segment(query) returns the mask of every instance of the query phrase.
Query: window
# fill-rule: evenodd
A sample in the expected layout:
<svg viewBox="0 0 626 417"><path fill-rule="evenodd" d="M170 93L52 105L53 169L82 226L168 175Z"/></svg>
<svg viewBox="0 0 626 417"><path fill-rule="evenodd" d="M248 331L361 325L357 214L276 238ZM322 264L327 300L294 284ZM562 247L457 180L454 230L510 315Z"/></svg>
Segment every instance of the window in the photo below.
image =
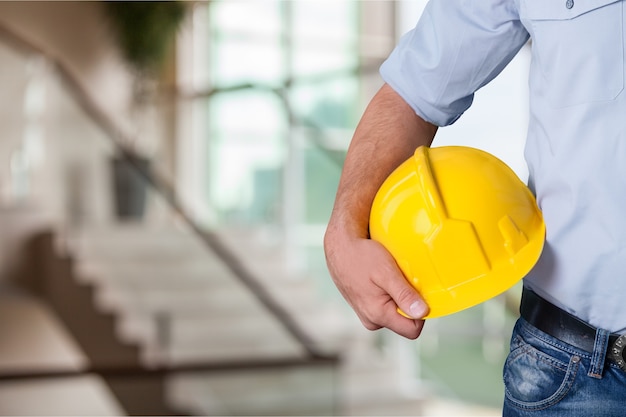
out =
<svg viewBox="0 0 626 417"><path fill-rule="evenodd" d="M198 190L214 213L213 224L264 228L280 232L294 252L292 259L299 259L298 268L310 268L314 263L317 270L325 274L321 244L323 232L331 210L346 149L359 115L363 80L360 40L362 1L339 1L217 0L203 5L205 25L197 24L196 30L206 35L208 55L199 65L198 70L206 73L201 90L208 92L197 96L196 101L203 101L207 107L198 107L194 117L202 119L203 127L195 133L201 143L198 165L203 177Z"/></svg>

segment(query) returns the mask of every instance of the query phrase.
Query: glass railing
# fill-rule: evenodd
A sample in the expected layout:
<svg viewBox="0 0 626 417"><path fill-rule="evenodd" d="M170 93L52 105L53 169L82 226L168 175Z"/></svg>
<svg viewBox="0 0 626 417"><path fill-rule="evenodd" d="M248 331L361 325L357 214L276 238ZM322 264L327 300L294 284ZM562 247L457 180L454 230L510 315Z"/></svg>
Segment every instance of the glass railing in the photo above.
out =
<svg viewBox="0 0 626 417"><path fill-rule="evenodd" d="M43 382L61 388L61 381L73 381L69 390L89 386L104 396L91 403L97 409L109 399L111 415L120 409L132 414L174 414L178 413L234 415L255 414L325 415L338 413L337 352L318 321L324 317L309 283L291 279L282 266L282 254L250 245L250 231L202 227L174 190L167 124L173 122L171 110L175 106L162 96L143 109L154 134L150 159L136 158L126 145L128 137L104 114L64 63L54 61L12 33L3 31L0 46L3 139L0 143L2 192L0 224L11 226L0 243L8 248L26 244L14 261L2 259L2 294L19 294L22 305L41 308L40 299L62 324L34 337L44 347L59 331L64 360L52 354L39 357L28 350L31 339L0 337L0 352L18 345L14 356L6 356L0 366L0 394L21 391L35 395ZM43 389L48 408L40 414L63 413L63 394L55 401L53 391ZM0 414L19 414L20 394L0 405ZM81 414L96 412L85 396ZM11 312L3 320L20 319L19 313ZM263 264L262 271L249 262L252 258ZM20 326L37 326L24 318ZM242 249L251 255L242 260ZM108 386L108 398L101 386ZM23 382L31 382L30 391Z"/></svg>

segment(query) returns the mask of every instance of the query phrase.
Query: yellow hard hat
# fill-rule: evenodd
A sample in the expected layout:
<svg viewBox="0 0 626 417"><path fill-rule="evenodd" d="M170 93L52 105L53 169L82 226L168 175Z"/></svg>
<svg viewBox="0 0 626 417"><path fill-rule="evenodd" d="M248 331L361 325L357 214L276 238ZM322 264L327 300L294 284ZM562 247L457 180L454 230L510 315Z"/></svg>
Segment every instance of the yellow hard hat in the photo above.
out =
<svg viewBox="0 0 626 417"><path fill-rule="evenodd" d="M427 147L421 146L387 178L376 194L370 213L370 236L384 246L392 255L407 279L420 293L431 309L426 318L443 316L474 306L507 290L527 274L539 258L545 239L545 227L542 216L533 195L527 187L505 163L489 153L473 148L461 146Z"/></svg>

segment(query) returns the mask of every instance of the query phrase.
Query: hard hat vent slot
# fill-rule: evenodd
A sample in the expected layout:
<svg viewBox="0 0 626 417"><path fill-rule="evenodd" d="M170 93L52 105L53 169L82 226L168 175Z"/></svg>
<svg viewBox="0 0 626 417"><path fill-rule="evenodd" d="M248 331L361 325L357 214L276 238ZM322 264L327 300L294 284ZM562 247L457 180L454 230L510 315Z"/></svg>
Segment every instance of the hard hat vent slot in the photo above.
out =
<svg viewBox="0 0 626 417"><path fill-rule="evenodd" d="M506 215L499 220L498 225L500 231L504 239L504 247L510 255L514 255L522 249L528 242L528 238L518 227L510 216Z"/></svg>

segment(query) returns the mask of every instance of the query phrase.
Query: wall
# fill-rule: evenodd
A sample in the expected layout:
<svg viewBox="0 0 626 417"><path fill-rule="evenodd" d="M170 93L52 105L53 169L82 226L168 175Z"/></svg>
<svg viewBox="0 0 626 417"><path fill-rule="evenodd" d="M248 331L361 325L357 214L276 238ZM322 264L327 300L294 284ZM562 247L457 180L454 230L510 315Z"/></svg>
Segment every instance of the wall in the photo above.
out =
<svg viewBox="0 0 626 417"><path fill-rule="evenodd" d="M116 49L105 20L102 15L102 6L100 2L59 2L55 1L37 2L10 1L0 3L0 23L25 39L47 51L50 55L63 61L78 78L81 84L108 114L130 128L131 122L127 118L132 90L132 78Z"/></svg>
<svg viewBox="0 0 626 417"><path fill-rule="evenodd" d="M58 229L66 229L84 223L99 225L110 221L112 215L111 186L108 160L114 150L109 138L88 118L59 77L52 64L52 60L59 60L73 75L80 85L105 115L115 121L125 135L148 141L138 147L158 150L160 124L147 121L140 116L133 101L133 77L117 50L103 14L101 2L10 1L0 3L0 27L42 50L49 59L22 51L5 37L0 37L0 148L0 255L0 284L25 237L34 229L50 225ZM142 128L150 129L148 134L142 134Z"/></svg>

